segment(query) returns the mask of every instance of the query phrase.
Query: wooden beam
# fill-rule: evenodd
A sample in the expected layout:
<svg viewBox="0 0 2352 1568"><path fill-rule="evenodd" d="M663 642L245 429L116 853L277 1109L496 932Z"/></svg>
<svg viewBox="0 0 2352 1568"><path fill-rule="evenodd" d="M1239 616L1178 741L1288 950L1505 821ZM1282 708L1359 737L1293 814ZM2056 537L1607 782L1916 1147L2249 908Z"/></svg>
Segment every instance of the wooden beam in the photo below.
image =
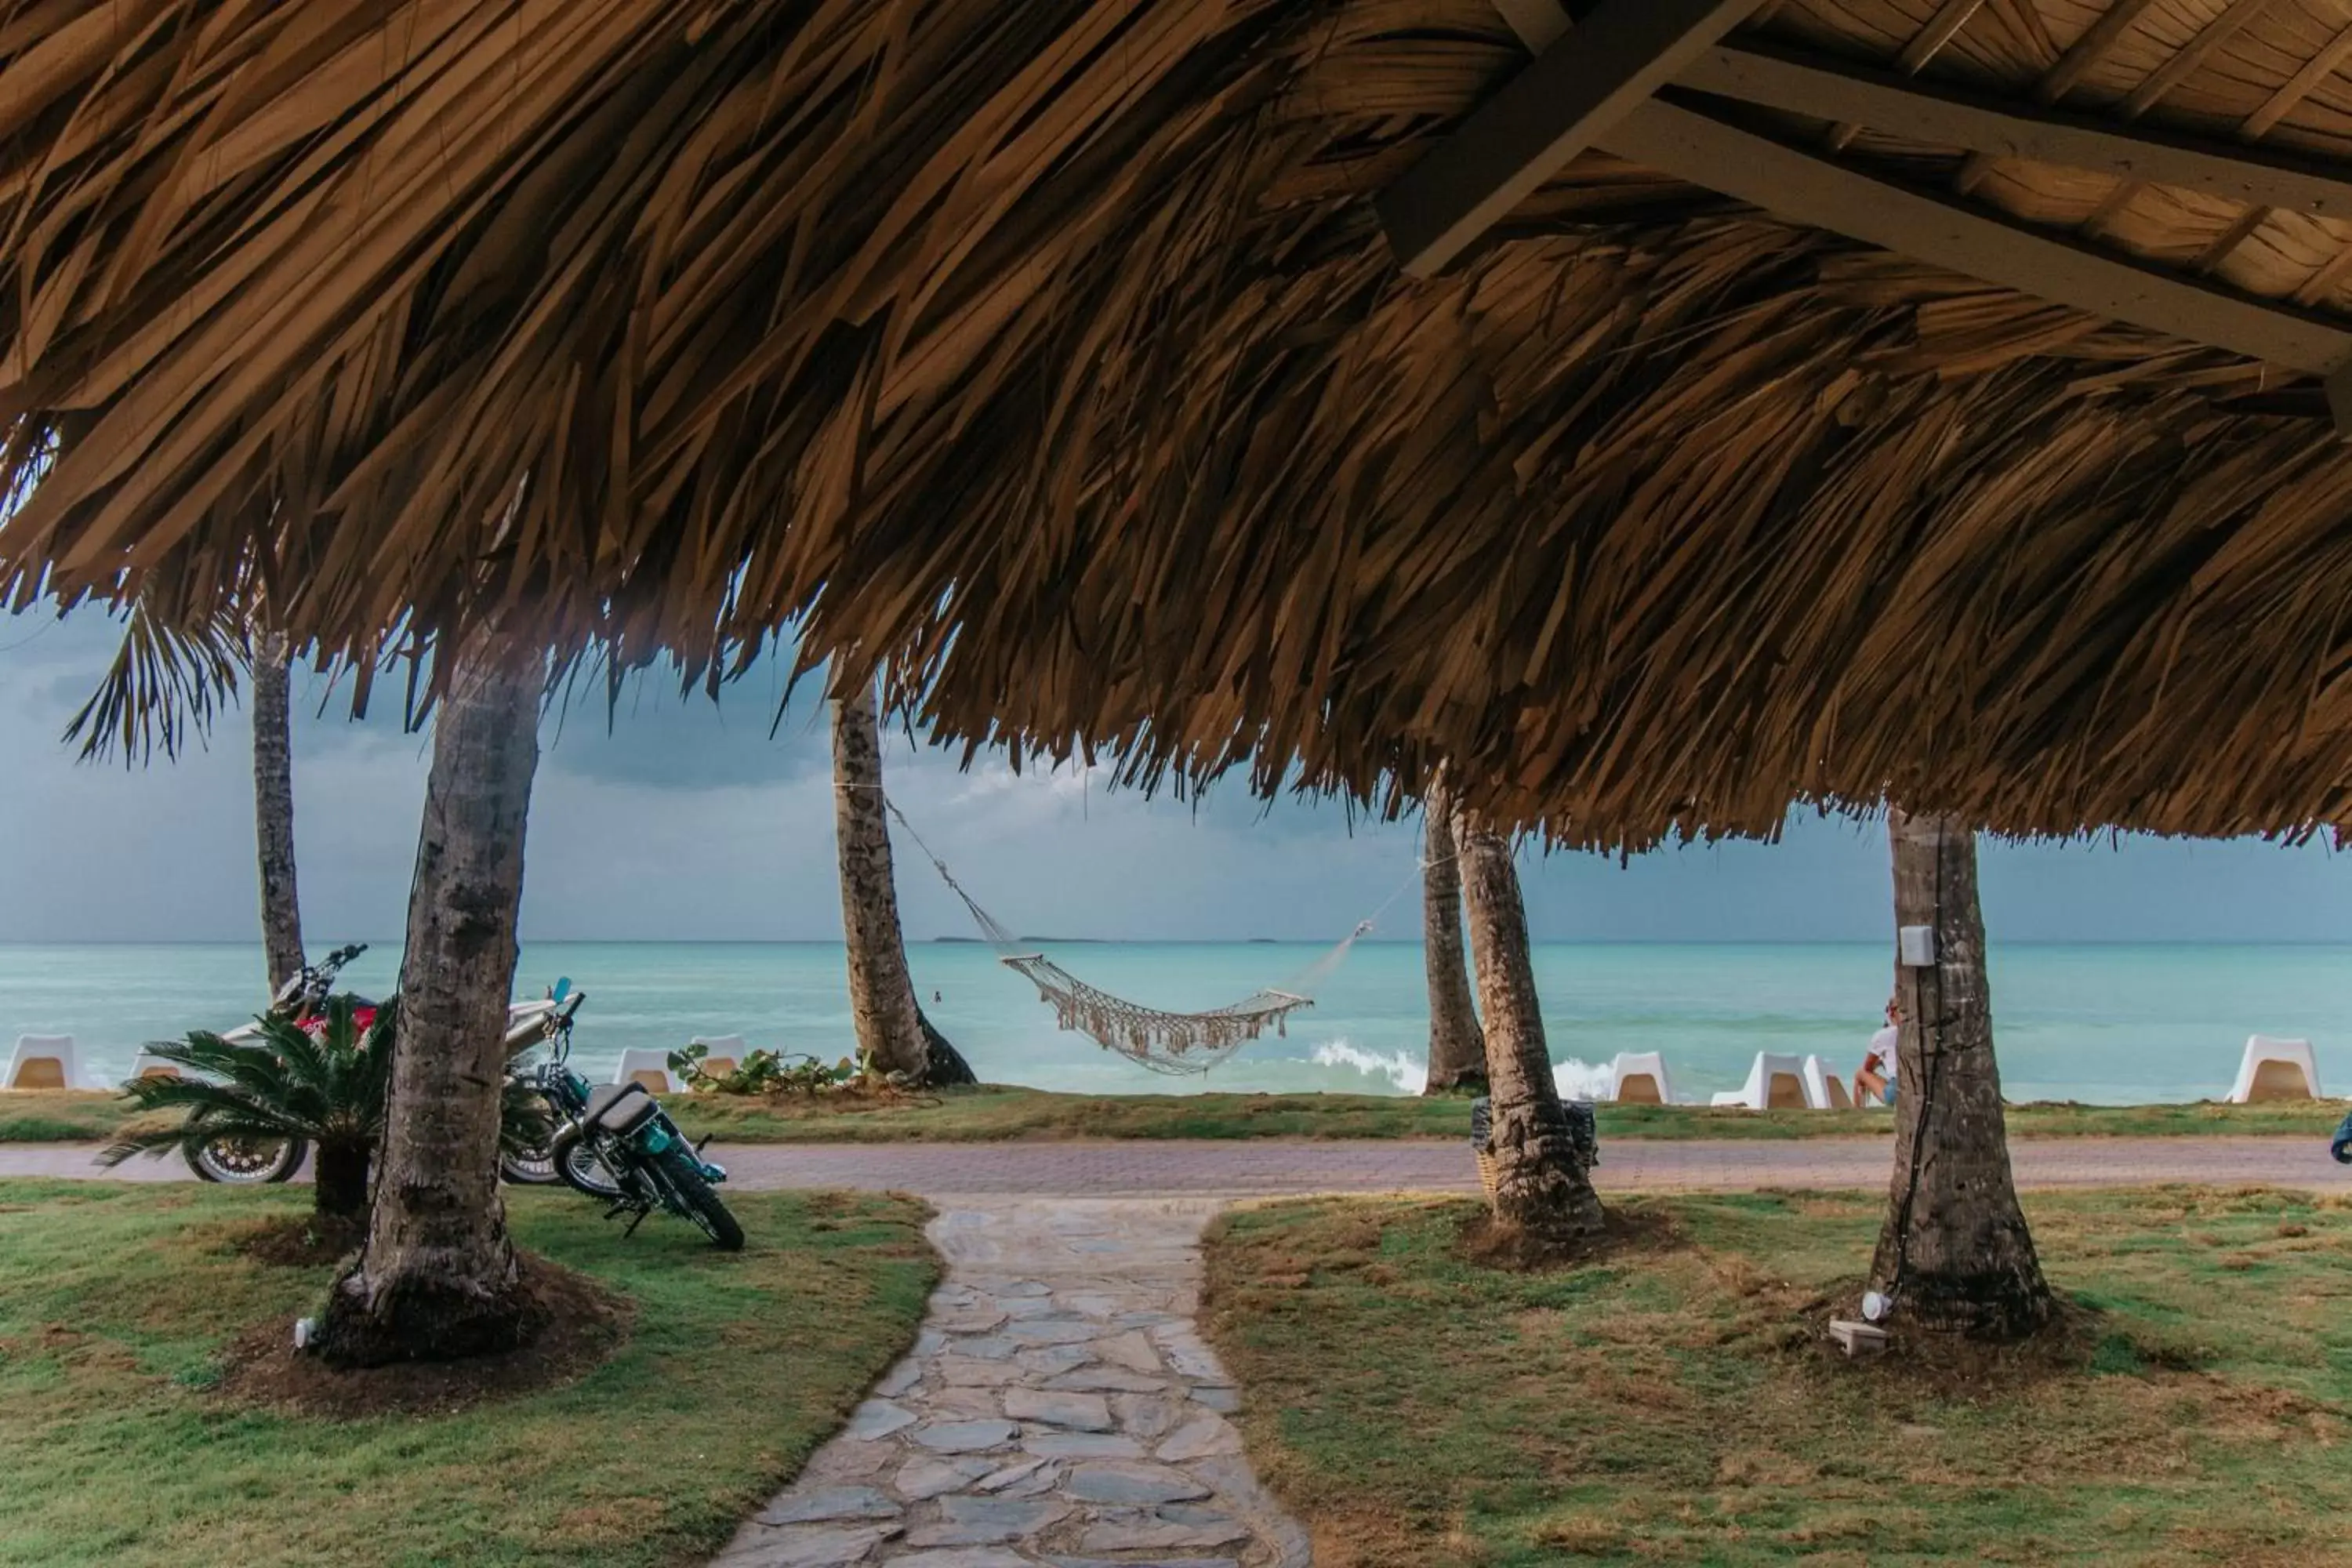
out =
<svg viewBox="0 0 2352 1568"><path fill-rule="evenodd" d="M2119 108L2124 119L2137 119L2202 65L2214 53L2267 10L2273 0L2235 0L2225 11L2204 26L2189 43L2166 60L2129 94Z"/></svg>
<svg viewBox="0 0 2352 1568"><path fill-rule="evenodd" d="M2302 103L2316 87L2332 76L2352 53L2352 25L2339 31L2306 65L2240 127L2239 135L2246 141L2257 140L2267 134L2285 114Z"/></svg>
<svg viewBox="0 0 2352 1568"><path fill-rule="evenodd" d="M1906 138L2003 157L2028 159L2210 193L2238 202L2334 217L2352 218L2352 167L2284 152L2180 135L2038 105L2006 102L1864 67L1773 49L1720 45L1705 51L1676 77L1676 85L1809 117L1865 124Z"/></svg>
<svg viewBox="0 0 2352 1568"><path fill-rule="evenodd" d="M2035 96L2045 104L2061 100L2087 72L2096 66L2151 5L2154 0L2117 0L2081 35L2036 88Z"/></svg>
<svg viewBox="0 0 2352 1568"><path fill-rule="evenodd" d="M1496 7L1531 55L1538 55L1548 49L1569 31L1572 23L1557 0L1494 0Z"/></svg>
<svg viewBox="0 0 2352 1568"><path fill-rule="evenodd" d="M1461 127L1379 198L1376 208L1402 267L1415 277L1433 276L1593 142L1595 136L1664 85L1698 52L1715 42L1755 8L1756 0L1605 0L1591 16L1473 112Z"/></svg>
<svg viewBox="0 0 2352 1568"><path fill-rule="evenodd" d="M2326 376L2352 366L2352 324L2168 270L1815 156L1681 103L1662 100L1640 106L1601 137L1600 145L1621 157L1751 204L1785 220L1819 227L2042 299L2294 370Z"/></svg>

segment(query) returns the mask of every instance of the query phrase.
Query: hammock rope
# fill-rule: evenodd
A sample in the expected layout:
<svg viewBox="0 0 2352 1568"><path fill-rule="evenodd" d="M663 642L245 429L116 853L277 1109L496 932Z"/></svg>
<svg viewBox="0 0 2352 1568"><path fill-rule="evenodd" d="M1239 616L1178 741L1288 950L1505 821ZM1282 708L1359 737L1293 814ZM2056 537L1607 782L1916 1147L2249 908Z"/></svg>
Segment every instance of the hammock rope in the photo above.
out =
<svg viewBox="0 0 2352 1568"><path fill-rule="evenodd" d="M1152 1070L1171 1075L1204 1074L1271 1028L1285 1037L1289 1015L1313 1005L1311 987L1340 965L1355 943L1373 930L1372 920L1363 921L1336 946L1282 988L1264 987L1240 1002L1200 1012L1176 1012L1150 1007L1121 998L1086 983L1041 952L1032 951L972 897L886 794L883 804L969 912L1004 965L1028 979L1055 1015L1059 1028L1089 1036L1100 1045Z"/></svg>

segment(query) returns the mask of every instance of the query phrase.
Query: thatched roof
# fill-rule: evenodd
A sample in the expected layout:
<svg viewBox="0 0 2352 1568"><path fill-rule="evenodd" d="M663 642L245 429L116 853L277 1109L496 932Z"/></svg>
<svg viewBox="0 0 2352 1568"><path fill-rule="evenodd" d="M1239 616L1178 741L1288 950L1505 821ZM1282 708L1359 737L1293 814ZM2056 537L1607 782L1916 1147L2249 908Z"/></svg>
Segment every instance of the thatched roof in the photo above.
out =
<svg viewBox="0 0 2352 1568"><path fill-rule="evenodd" d="M1475 805L1604 842L1686 829L1770 833L1792 800L1903 798L2022 833L2113 824L2198 834L2288 828L2352 816L2352 464L2321 395L2352 279L2352 233L2327 194L2352 148L2352 13L2327 0L1810 0L1767 4L1738 40L2041 116L2054 131L2170 138L2184 186L1667 92L1553 174L1432 281L1406 275L1376 204L1526 68L1542 0L0 0L0 408L18 468L56 440L55 468L0 541L16 595L141 592L157 614L199 615L256 583L297 637L358 653L402 620L428 633L493 616L547 641L711 656L803 615L809 653L897 654L944 734L1118 748L1141 774L1300 759L1313 780L1369 792L1450 758ZM1673 79L1717 85L1746 58L1684 53ZM2251 184L2180 162L2260 143ZM1702 12L1687 0L1576 5L1598 40L1614 5ZM1950 269L2000 276L2019 256L2045 299ZM1705 157L1706 136L1746 138L1757 156ZM1612 157L1612 136L1683 174Z"/></svg>

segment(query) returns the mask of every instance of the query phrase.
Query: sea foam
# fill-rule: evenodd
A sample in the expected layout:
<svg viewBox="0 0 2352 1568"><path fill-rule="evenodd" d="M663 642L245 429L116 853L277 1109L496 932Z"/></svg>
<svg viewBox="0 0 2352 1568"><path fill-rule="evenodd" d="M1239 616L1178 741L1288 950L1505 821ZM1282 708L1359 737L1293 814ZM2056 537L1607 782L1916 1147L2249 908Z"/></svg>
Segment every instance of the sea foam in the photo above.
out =
<svg viewBox="0 0 2352 1568"><path fill-rule="evenodd" d="M1367 1078L1384 1077L1402 1093L1419 1093L1426 1085L1427 1068L1425 1058L1402 1050L1384 1054L1365 1050L1343 1039L1317 1047L1312 1058L1318 1066L1352 1068ZM1608 1099L1613 1086L1612 1068L1572 1058L1553 1065L1558 1091L1565 1098L1581 1100Z"/></svg>
<svg viewBox="0 0 2352 1568"><path fill-rule="evenodd" d="M1401 1093L1419 1093L1426 1085L1427 1068L1425 1060L1401 1050L1384 1055L1364 1050L1343 1039L1317 1047L1312 1058L1318 1066L1352 1068L1367 1077L1386 1077Z"/></svg>

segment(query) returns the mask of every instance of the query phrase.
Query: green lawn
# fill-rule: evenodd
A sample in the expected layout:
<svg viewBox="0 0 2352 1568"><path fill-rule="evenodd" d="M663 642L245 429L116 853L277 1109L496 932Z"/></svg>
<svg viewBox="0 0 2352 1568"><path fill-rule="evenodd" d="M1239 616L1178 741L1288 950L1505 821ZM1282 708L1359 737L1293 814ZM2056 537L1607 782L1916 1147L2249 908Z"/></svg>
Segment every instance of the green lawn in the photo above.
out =
<svg viewBox="0 0 2352 1568"><path fill-rule="evenodd" d="M2027 1206L2053 1283L2104 1312L2086 1338L2088 1364L1953 1397L1897 1365L1844 1363L1806 1335L1825 1292L1858 1292L1883 1204L1864 1196L1772 1194L1640 1205L1680 1227L1678 1246L1553 1276L1506 1275L1457 1261L1453 1245L1469 1204L1307 1199L1233 1213L1211 1237L1206 1329L1244 1391L1242 1422L1260 1470L1316 1531L1319 1566L1433 1564L1508 1568L1570 1563L1751 1564L1965 1562L2283 1564L2345 1561L2352 1474L2352 1203L2305 1194L2167 1189L2028 1198Z"/></svg>
<svg viewBox="0 0 2352 1568"><path fill-rule="evenodd" d="M998 1086L947 1091L900 1106L840 1109L831 1100L773 1100L709 1095L675 1096L668 1101L682 1125L698 1136L709 1131L722 1141L856 1142L910 1141L975 1142L1028 1139L1467 1138L1468 1104L1462 1099L1306 1093L1087 1096ZM2009 1125L2012 1136L2267 1134L2325 1138L2343 1113L2342 1103L2236 1105L2209 1103L2135 1107L2029 1105L2010 1108ZM1602 1139L1768 1140L1892 1135L1892 1115L1885 1111L1810 1112L1603 1104L1598 1112Z"/></svg>
<svg viewBox="0 0 2352 1568"><path fill-rule="evenodd" d="M225 1240L253 1216L301 1212L307 1193L0 1181L0 1563L44 1568L467 1564L632 1565L699 1563L791 1475L912 1337L938 1266L919 1233L920 1205L892 1196L829 1194L730 1194L751 1239L741 1255L719 1255L686 1225L656 1216L629 1239L568 1193L509 1195L519 1241L631 1297L637 1310L633 1337L612 1359L573 1384L457 1414L338 1422L236 1406L213 1391L220 1346L258 1321L291 1317L319 1298L331 1270L264 1268L235 1255Z"/></svg>
<svg viewBox="0 0 2352 1568"><path fill-rule="evenodd" d="M0 1142L80 1142L110 1139L127 1118L121 1098L110 1093L66 1090L37 1090L33 1091L0 1091Z"/></svg>
<svg viewBox="0 0 2352 1568"><path fill-rule="evenodd" d="M983 1085L894 1103L679 1094L667 1101L687 1131L737 1142L980 1142L1074 1139L1465 1138L1469 1107L1462 1099L1308 1093L1254 1094L1083 1095ZM2234 1106L2203 1103L2130 1107L2025 1104L2009 1110L2010 1132L2015 1137L2231 1134L2324 1138L2343 1113L2342 1102ZM1603 1139L1769 1140L1892 1135L1892 1118L1883 1111L1815 1113L1609 1104L1599 1110ZM111 1136L121 1119L121 1101L100 1092L0 1093L0 1142L97 1140Z"/></svg>

